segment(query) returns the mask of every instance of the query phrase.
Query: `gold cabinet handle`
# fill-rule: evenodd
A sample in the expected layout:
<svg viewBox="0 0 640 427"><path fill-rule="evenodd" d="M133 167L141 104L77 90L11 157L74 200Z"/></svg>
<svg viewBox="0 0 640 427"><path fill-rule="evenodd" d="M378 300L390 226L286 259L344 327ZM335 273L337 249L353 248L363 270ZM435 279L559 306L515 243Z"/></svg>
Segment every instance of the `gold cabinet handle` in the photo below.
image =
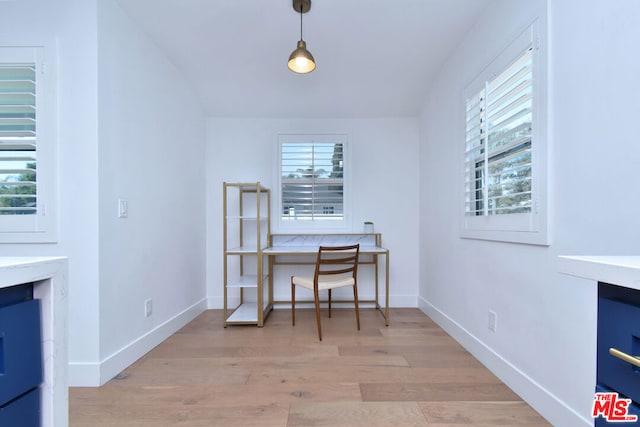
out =
<svg viewBox="0 0 640 427"><path fill-rule="evenodd" d="M633 365L637 367L640 367L640 358L635 356L630 355L615 348L610 348L609 353L613 356Z"/></svg>

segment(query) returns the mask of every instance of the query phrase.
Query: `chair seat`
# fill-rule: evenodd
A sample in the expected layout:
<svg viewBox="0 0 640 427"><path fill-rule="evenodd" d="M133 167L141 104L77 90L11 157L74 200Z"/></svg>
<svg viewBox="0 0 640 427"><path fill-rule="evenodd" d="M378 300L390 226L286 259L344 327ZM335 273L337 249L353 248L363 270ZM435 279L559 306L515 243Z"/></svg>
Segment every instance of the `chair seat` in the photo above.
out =
<svg viewBox="0 0 640 427"><path fill-rule="evenodd" d="M330 278L326 276L320 276L318 282L318 290L324 290L331 289L348 286L353 286L355 282L354 277L334 278ZM314 289L314 281L313 277L303 277L293 276L292 279L293 284L312 290Z"/></svg>

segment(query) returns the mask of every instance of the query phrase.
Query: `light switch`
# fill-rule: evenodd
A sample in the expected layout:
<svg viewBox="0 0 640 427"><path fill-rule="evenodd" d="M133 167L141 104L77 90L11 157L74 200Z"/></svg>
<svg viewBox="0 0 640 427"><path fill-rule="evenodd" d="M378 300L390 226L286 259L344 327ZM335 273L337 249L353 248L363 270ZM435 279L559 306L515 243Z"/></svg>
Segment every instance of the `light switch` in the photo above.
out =
<svg viewBox="0 0 640 427"><path fill-rule="evenodd" d="M128 216L128 201L124 199L119 198L118 201L118 218L127 218Z"/></svg>

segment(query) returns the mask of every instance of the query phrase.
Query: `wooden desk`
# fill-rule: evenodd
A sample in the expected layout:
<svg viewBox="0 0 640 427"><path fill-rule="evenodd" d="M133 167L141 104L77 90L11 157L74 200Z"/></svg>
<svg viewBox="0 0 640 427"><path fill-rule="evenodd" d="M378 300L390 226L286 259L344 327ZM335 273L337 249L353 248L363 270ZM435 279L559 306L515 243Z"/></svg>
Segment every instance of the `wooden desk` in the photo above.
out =
<svg viewBox="0 0 640 427"><path fill-rule="evenodd" d="M389 326L389 250L381 246L381 233L374 234L271 234L268 239L269 243L268 247L262 250L262 255L267 257L268 261L269 299L273 301L273 265L315 265L315 260L312 256L317 254L319 246L340 246L360 244L360 255L370 256L370 260L359 260L359 265L373 265L375 270L375 300L359 300L363 303L374 303L376 308L381 312L385 320L385 325ZM385 257L385 302L384 309L379 302L379 268L378 259L381 254ZM310 259L303 261L284 259L288 257L298 257L304 256ZM290 301L274 301L274 304L290 303ZM338 303L348 301L334 301Z"/></svg>

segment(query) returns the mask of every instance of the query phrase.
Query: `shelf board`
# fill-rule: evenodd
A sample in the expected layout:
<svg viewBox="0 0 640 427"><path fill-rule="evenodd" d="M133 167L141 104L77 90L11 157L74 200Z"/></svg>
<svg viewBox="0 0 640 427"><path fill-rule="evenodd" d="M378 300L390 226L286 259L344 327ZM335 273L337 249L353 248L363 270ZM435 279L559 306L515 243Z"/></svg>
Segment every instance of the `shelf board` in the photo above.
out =
<svg viewBox="0 0 640 427"><path fill-rule="evenodd" d="M258 251L256 247L252 247L243 246L239 247L229 248L226 251L227 254L257 254Z"/></svg>
<svg viewBox="0 0 640 427"><path fill-rule="evenodd" d="M233 215L231 216L227 216L226 219L229 220L257 220L257 216L243 216ZM261 216L259 221L267 221L268 219L266 213L265 216Z"/></svg>
<svg viewBox="0 0 640 427"><path fill-rule="evenodd" d="M258 281L258 275L245 275L238 278L238 279L232 282L227 284L227 288L256 288ZM263 280L263 285L268 279L268 275L264 275Z"/></svg>
<svg viewBox="0 0 640 427"><path fill-rule="evenodd" d="M239 186L239 187L242 192L248 192L250 193L257 192L258 186L259 183L251 183L247 184L241 183L237 185ZM259 185L260 191L261 193L270 191L269 188L265 187L266 186Z"/></svg>
<svg viewBox="0 0 640 427"><path fill-rule="evenodd" d="M232 314L227 317L226 322L228 324L236 323L241 324L249 324L258 322L257 313L257 302L245 302L240 305L236 308ZM263 310L266 318L266 313L269 309L269 304L265 301Z"/></svg>
<svg viewBox="0 0 640 427"><path fill-rule="evenodd" d="M240 323L257 322L257 303L243 303L235 309L233 313L226 319L227 323L237 322Z"/></svg>

